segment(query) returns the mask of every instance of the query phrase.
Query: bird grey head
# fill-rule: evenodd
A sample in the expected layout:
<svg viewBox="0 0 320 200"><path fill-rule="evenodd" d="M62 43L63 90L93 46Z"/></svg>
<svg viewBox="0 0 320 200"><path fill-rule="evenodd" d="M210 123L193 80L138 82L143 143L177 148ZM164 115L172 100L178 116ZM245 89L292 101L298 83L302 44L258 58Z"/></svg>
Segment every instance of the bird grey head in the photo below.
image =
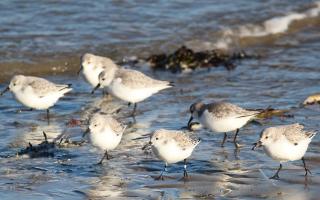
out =
<svg viewBox="0 0 320 200"><path fill-rule="evenodd" d="M104 115L97 113L99 114L94 114L91 118L89 124L89 129L91 133L97 133L101 132L107 127L106 124L108 124L108 117L104 116Z"/></svg>
<svg viewBox="0 0 320 200"><path fill-rule="evenodd" d="M195 102L197 103L193 103L190 107L189 110L191 114L190 118L187 125L189 130L191 130L191 123L194 118L199 118L199 117L201 114L205 109L205 104L201 102Z"/></svg>
<svg viewBox="0 0 320 200"><path fill-rule="evenodd" d="M256 143L255 142L253 147L252 150L256 150L254 149L261 146L267 146L273 143L277 138L277 132L275 128L274 127L270 127L265 129L261 132L259 140Z"/></svg>
<svg viewBox="0 0 320 200"><path fill-rule="evenodd" d="M199 117L199 116L205 109L205 104L201 102L195 102L197 103L193 103L190 107L189 110L192 116L195 117Z"/></svg>
<svg viewBox="0 0 320 200"><path fill-rule="evenodd" d="M20 89L23 85L25 78L25 76L21 75L15 75L11 80L9 86L10 90L13 91Z"/></svg>
<svg viewBox="0 0 320 200"><path fill-rule="evenodd" d="M87 53L83 54L80 58L80 68L77 73L78 75L79 76L82 70L88 70L94 67L93 58L94 60L95 55Z"/></svg>
<svg viewBox="0 0 320 200"><path fill-rule="evenodd" d="M198 112L203 110L205 106L205 104L201 102L197 102L195 103L194 103L191 105L189 111L190 109L190 113Z"/></svg>
<svg viewBox="0 0 320 200"><path fill-rule="evenodd" d="M156 146L154 147L160 146L166 143L168 139L166 136L166 133L164 129L160 129L160 130L155 131L152 136L150 141L151 143L151 145Z"/></svg>
<svg viewBox="0 0 320 200"><path fill-rule="evenodd" d="M166 137L166 133L164 129L160 129L155 131L154 131L150 138L150 140L147 144L142 147L142 150L145 150L147 147L152 146L157 148L158 147L162 145L167 143L168 142L168 138Z"/></svg>
<svg viewBox="0 0 320 200"><path fill-rule="evenodd" d="M11 90L13 92L20 90L23 85L25 78L25 76L21 75L15 75L11 80L9 86L6 87L0 94L0 96L4 95L7 91Z"/></svg>
<svg viewBox="0 0 320 200"><path fill-rule="evenodd" d="M114 77L115 73L117 69L118 68L111 67L110 69L109 67L105 69L99 74L99 83L101 87L107 87L112 81Z"/></svg>
<svg viewBox="0 0 320 200"><path fill-rule="evenodd" d="M260 136L260 140L259 140L261 143L261 145L265 145L266 146L274 142L277 138L277 132L274 127L269 127L271 128L267 128L263 130Z"/></svg>
<svg viewBox="0 0 320 200"><path fill-rule="evenodd" d="M92 67L94 62L95 55L87 53L85 53L81 58L81 65L83 68Z"/></svg>
<svg viewBox="0 0 320 200"><path fill-rule="evenodd" d="M109 71L103 70L99 75L99 83L101 87L105 87L109 85L110 84L112 80L109 73L107 72Z"/></svg>

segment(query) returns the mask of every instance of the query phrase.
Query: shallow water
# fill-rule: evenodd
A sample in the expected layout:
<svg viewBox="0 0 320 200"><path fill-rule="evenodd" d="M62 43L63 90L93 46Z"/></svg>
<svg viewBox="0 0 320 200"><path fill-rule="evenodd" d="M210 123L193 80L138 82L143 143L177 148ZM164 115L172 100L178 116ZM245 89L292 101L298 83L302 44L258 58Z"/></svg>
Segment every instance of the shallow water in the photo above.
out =
<svg viewBox="0 0 320 200"><path fill-rule="evenodd" d="M2 135L0 142L0 178L0 199L30 198L35 199L98 199L102 197L144 199L208 198L227 199L264 199L268 198L291 199L317 199L319 195L318 189L320 184L320 140L318 135L313 140L306 155L306 162L313 174L305 181L302 162L298 161L285 164L278 182L268 179L277 169L278 163L271 160L261 151L251 151L252 143L256 141L263 127L298 122L311 129L319 130L319 105L296 108L308 95L319 92L320 61L318 56L320 48L319 17L295 23L286 32L261 38L244 38L236 44L256 44L247 46L246 50L261 52L262 58L258 60L250 60L239 63L234 71L229 72L222 68L214 68L209 71L204 69L180 74L172 74L168 72L152 72L146 66L138 69L156 78L174 81L175 87L161 92L138 105L139 113L134 124L132 118L125 116L130 112L125 103L116 100L103 99L101 93L90 94L91 89L82 78L67 75L51 76L47 71L45 77L58 83L73 83L74 90L64 98L51 110L52 120L48 126L43 111L16 113L20 106L9 93L0 98L0 131ZM8 33L10 39L0 36L9 46L3 46L1 56L6 60L37 60L34 55L47 54L49 58L64 53L77 57L79 52L92 50L100 53L117 57L129 56L133 54L144 54L141 45L157 49L172 50L169 43L174 46L187 41L194 35L214 45L217 41L208 40L214 35L219 35L219 31L205 31L209 26L211 30L222 26L237 30L238 26L249 24L260 24L275 16L281 16L290 11L304 13L310 9L309 2L298 1L290 4L275 2L246 4L240 1L236 5L233 1L211 5L190 3L169 3L161 0L156 4L144 5L137 3L130 4L125 1L114 1L103 9L110 9L109 15L116 14L124 16L119 7L130 8L133 13L144 13L126 21L120 16L118 33L112 30L100 36L96 31L112 25L91 27L85 32L80 31L87 25L74 22L103 19L108 16L100 6L93 6L91 11L85 15L80 12L84 2L80 1L77 5L66 3L62 6L51 1L52 6L48 7L42 3L25 5L20 2L1 4L0 9L5 10L13 9L22 15L7 15L9 19L15 17L39 25L37 31L48 30L47 37L23 30L21 35L18 30ZM251 123L240 130L239 142L243 145L238 153L231 142L233 134L229 134L229 141L224 149L219 147L223 135L214 134L204 129L191 133L203 139L190 158L188 168L191 179L187 182L181 181L183 164L179 163L169 166L165 181L154 181L154 177L158 176L164 164L151 154L147 154L140 149L149 139L133 140L158 128L179 129L186 125L189 116L188 109L190 104L200 99L206 102L225 100L247 108L265 108L270 105L275 108L290 109L295 118L276 118L260 121L262 125ZM84 119L97 107L110 112L120 107L123 109L117 116L126 123L131 124L127 130L119 147L111 153L114 158L100 166L94 165L103 155L88 144L57 149L53 158L17 158L13 155L30 142L35 145L43 140L42 131L46 132L50 141L62 133L71 134L73 140L79 140L85 127L69 128L64 124L73 118ZM128 32L129 24L140 27L144 23L143 32L145 41L132 33L125 39L119 36L119 32ZM162 32L157 32L159 25L153 25L152 16L162 15L164 19ZM53 22L61 17L71 24L63 31ZM189 26L188 16L175 10L189 10L191 6L194 10L189 17L199 20ZM40 16L44 13L45 18L34 17L24 18L37 8ZM183 37L172 36L173 30L168 29L175 24ZM70 46L59 46L58 40L71 42ZM15 69L29 74L28 69L14 65ZM206 47L201 41L192 45L201 49ZM43 40L29 39L32 34ZM66 8L71 15L60 13ZM108 45L114 45L115 49L107 50ZM159 39L161 45L151 46ZM127 41L132 41L132 45L124 47ZM54 36L54 30L62 36ZM15 42L13 34L21 42ZM1 83L1 88L5 88L5 83ZM45 19L54 21L48 24ZM77 31L83 34L72 35ZM193 32L195 26L200 28ZM141 19L148 17L146 22ZM13 26L8 23L8 29ZM19 50L22 45L25 49ZM205 24L203 16L207 19Z"/></svg>
<svg viewBox="0 0 320 200"><path fill-rule="evenodd" d="M302 163L298 161L286 164L280 175L282 180L274 181L268 179L276 170L278 163L272 161L261 151L251 151L252 143L256 141L262 128L270 125L300 122L312 129L319 129L318 116L320 109L318 105L292 110L293 118L262 120L263 125L249 124L241 130L239 139L243 147L235 153L233 144L229 141L224 149L219 147L223 135L215 135L206 130L196 131L192 133L202 138L202 142L190 158L188 168L191 179L188 183L181 181L183 163L170 165L165 181L156 181L152 179L159 174L164 164L151 154L145 154L140 148L149 139L132 140L159 128L179 129L186 125L189 115L187 111L190 104L197 100L202 99L208 102L215 100L227 100L249 108L264 108L270 105L276 108L288 108L298 105L310 92L317 92L316 86L319 71L300 68L294 59L290 60L286 56L286 61L291 67L279 67L284 61L279 57L271 64L267 64L266 59L241 63L237 70L230 73L222 69L208 71L200 70L190 73L175 75L163 72L151 73L147 70L152 76L175 81L176 87L162 92L138 105L139 113L134 124L127 130L119 147L110 153L115 157L101 166L94 165L103 155L88 144L83 146L58 149L54 157L33 159L10 157L29 142L35 144L43 140L42 131L46 132L51 140L62 132L70 133L76 141L83 132L80 127L66 128L65 123L72 118L83 118L97 106L105 110L124 106L119 115L122 121L129 123L133 120L124 116L130 111L125 104L114 100L103 100L100 93L93 96L89 94L90 89L84 82L73 77L47 77L57 82L63 82L67 79L74 83L75 89L52 110L52 121L48 126L43 111L34 112L14 113L20 107L8 94L1 98L0 106L2 110L0 115L2 136L1 143L1 170L0 195L2 199L11 199L28 196L34 199L52 198L57 199L82 199L86 198L97 199L102 197L137 198L156 198L161 197L166 199L183 198L241 198L245 199L278 198L290 199L292 197L299 199L317 198L320 181L319 160L319 137L315 137L306 156L307 163L313 174L305 181ZM315 77L310 76L311 71Z"/></svg>

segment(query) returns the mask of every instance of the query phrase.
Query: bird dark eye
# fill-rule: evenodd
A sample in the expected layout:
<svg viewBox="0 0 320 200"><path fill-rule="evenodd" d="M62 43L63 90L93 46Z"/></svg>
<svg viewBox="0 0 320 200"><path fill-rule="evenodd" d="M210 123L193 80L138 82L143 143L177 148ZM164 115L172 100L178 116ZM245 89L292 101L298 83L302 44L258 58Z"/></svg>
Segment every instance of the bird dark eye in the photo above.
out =
<svg viewBox="0 0 320 200"><path fill-rule="evenodd" d="M156 138L157 141L159 138Z"/></svg>
<svg viewBox="0 0 320 200"><path fill-rule="evenodd" d="M15 82L13 85L14 86L16 86Z"/></svg>
<svg viewBox="0 0 320 200"><path fill-rule="evenodd" d="M97 127L97 124L93 125L96 127Z"/></svg>
<svg viewBox="0 0 320 200"><path fill-rule="evenodd" d="M102 78L103 81L105 81L105 78Z"/></svg>
<svg viewBox="0 0 320 200"><path fill-rule="evenodd" d="M268 139L268 136L266 136L265 139Z"/></svg>

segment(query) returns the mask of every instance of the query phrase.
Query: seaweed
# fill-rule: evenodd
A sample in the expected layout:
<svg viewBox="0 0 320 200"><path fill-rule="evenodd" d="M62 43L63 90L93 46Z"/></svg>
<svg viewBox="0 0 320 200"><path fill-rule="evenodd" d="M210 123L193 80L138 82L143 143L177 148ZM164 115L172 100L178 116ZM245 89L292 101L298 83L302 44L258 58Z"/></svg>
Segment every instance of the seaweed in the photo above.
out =
<svg viewBox="0 0 320 200"><path fill-rule="evenodd" d="M249 54L244 51L235 52L231 53L226 52L216 49L204 51L195 52L191 49L184 46L182 46L173 53L171 54L164 54L166 53L152 55L145 59L150 65L153 69L169 70L175 73L180 72L185 69L191 69L193 70L197 68L204 68L224 66L228 70L234 70L236 67L236 61L247 59L256 59L260 58L260 55Z"/></svg>
<svg viewBox="0 0 320 200"><path fill-rule="evenodd" d="M47 157L53 157L54 155L54 151L56 146L54 142L50 142L47 140L47 136L45 132L43 132L44 140L44 141L37 145L32 145L29 141L29 145L25 148L21 150L17 153L17 157L18 156L28 155L30 158Z"/></svg>
<svg viewBox="0 0 320 200"><path fill-rule="evenodd" d="M290 110L276 109L270 107L266 109L257 116L257 118L264 119L269 119L273 117L288 118L294 118L294 115L293 114L289 114Z"/></svg>

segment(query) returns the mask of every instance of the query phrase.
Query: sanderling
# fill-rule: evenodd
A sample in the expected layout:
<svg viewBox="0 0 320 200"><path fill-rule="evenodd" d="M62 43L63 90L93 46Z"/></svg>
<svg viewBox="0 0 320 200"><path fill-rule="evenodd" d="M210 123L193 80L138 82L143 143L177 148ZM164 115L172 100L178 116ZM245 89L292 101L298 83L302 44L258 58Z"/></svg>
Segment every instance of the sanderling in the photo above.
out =
<svg viewBox="0 0 320 200"><path fill-rule="evenodd" d="M215 132L220 133L224 133L224 137L221 146L223 146L227 137L227 132L236 131L233 141L236 147L240 146L236 141L239 130L242 127L249 121L250 121L262 111L244 109L236 105L230 103L222 102L218 102L209 104L205 104L201 102L197 102L190 106L190 110L191 116L188 122L188 128L194 118L198 119L203 126L210 129Z"/></svg>
<svg viewBox="0 0 320 200"><path fill-rule="evenodd" d="M280 162L280 166L274 176L270 177L272 179L279 179L279 173L282 168L282 163L284 162L293 161L301 159L303 163L305 171L305 176L307 176L308 172L311 173L309 169L306 166L304 156L307 150L308 146L312 139L316 135L316 131L307 131L303 130L304 126L297 123L293 124L285 125L267 128L261 132L260 138L258 142L254 144L253 151L257 147L263 146L264 149L267 155L273 159Z"/></svg>
<svg viewBox="0 0 320 200"><path fill-rule="evenodd" d="M64 96L64 94L72 90L71 84L66 85L53 83L45 79L31 76L15 75L11 80L10 84L5 90L1 92L0 96L4 94L5 92L10 90L14 95L17 100L25 106L34 109L40 110L47 109L47 118L49 123L49 108L53 106L58 101L60 97Z"/></svg>
<svg viewBox="0 0 320 200"><path fill-rule="evenodd" d="M126 127L126 126L122 124L115 119L110 115L108 115L101 113L96 113L90 118L89 122L89 126L85 133L83 134L83 138L88 132L89 134L89 140L92 145L104 151L105 151L104 155L98 164L102 164L102 162L105 158L109 161L110 157L107 152L116 148L120 142L124 131Z"/></svg>
<svg viewBox="0 0 320 200"><path fill-rule="evenodd" d="M79 75L81 71L86 81L93 87L94 87L99 83L99 79L98 77L99 75L104 69L109 68L118 68L117 64L116 64L110 59L106 57L98 56L92 54L86 53L81 58L81 64L79 72L78 70L78 75Z"/></svg>
<svg viewBox="0 0 320 200"><path fill-rule="evenodd" d="M172 87L172 83L165 81L156 80L151 78L140 72L135 70L114 68L108 68L100 73L99 78L99 83L92 92L93 94L95 90L100 87L105 87L110 94L122 100L129 102L129 106L132 102L134 105L134 107L132 115L134 116L137 107L137 103L142 101L161 90Z"/></svg>
<svg viewBox="0 0 320 200"><path fill-rule="evenodd" d="M144 150L146 147L151 146L153 151L157 157L165 162L165 166L159 177L157 179L163 179L163 174L167 169L167 165L171 163L175 163L184 160L184 178L188 178L187 167L187 163L186 159L191 155L195 147L200 143L200 139L193 139L188 135L182 131L170 130L160 129L155 131L152 136L149 142L142 149Z"/></svg>

